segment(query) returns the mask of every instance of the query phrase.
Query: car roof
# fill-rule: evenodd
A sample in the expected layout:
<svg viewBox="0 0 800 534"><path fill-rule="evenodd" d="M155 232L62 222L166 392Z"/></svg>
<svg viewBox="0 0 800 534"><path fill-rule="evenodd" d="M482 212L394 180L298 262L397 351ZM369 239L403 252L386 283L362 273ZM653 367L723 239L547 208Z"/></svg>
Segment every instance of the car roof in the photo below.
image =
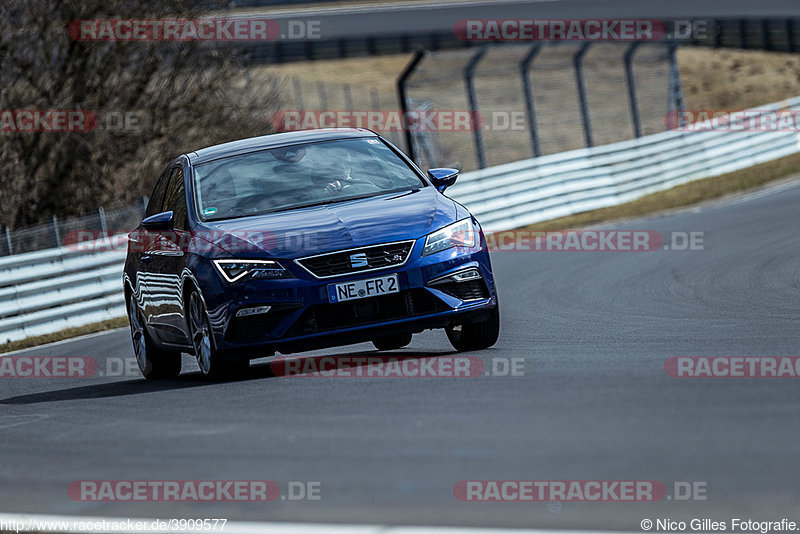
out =
<svg viewBox="0 0 800 534"><path fill-rule="evenodd" d="M376 133L368 129L356 128L332 128L326 129L306 130L280 133L238 140L201 149L187 154L192 165L206 162L225 157L261 150L302 143L340 139L364 137L377 137Z"/></svg>

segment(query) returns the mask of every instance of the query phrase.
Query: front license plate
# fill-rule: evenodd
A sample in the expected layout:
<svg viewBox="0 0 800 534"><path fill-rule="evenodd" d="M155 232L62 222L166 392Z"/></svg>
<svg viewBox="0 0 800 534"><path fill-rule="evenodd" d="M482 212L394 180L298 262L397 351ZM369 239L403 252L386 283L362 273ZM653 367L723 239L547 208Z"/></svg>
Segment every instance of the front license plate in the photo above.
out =
<svg viewBox="0 0 800 534"><path fill-rule="evenodd" d="M370 297L399 292L398 275L394 274L392 275L343 283L328 285L329 302L333 303Z"/></svg>

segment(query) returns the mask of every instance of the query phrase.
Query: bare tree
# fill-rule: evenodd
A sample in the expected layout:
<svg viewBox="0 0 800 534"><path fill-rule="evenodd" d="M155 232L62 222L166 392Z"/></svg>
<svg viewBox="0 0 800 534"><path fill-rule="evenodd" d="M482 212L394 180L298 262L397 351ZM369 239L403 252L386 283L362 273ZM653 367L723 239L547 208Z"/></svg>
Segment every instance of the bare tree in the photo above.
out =
<svg viewBox="0 0 800 534"><path fill-rule="evenodd" d="M89 110L102 117L131 115L144 121L137 130L97 131L82 133L0 133L0 224L18 226L34 223L55 214L60 216L87 213L100 204L108 206L131 202L149 192L161 168L175 155L209 145L251 135L270 133L269 114L277 107L275 84L254 84L247 75L239 50L226 43L98 41L78 41L67 34L69 21L93 19L194 19L200 14L179 0L5 0L0 5L0 110Z"/></svg>

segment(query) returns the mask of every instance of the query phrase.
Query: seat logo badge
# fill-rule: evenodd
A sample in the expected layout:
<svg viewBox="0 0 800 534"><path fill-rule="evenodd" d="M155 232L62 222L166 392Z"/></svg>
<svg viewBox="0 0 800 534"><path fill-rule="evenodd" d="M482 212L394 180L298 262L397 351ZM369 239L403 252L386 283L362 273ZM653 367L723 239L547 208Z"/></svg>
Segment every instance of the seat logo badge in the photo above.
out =
<svg viewBox="0 0 800 534"><path fill-rule="evenodd" d="M364 267L368 266L368 261L365 253L358 253L350 255L350 263L352 268Z"/></svg>

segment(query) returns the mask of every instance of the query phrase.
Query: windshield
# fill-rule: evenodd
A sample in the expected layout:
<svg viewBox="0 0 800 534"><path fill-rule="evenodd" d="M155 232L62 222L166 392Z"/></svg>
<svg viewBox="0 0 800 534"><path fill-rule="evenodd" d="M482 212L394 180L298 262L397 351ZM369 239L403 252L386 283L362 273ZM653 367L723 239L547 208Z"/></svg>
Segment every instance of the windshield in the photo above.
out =
<svg viewBox="0 0 800 534"><path fill-rule="evenodd" d="M377 138L358 138L294 145L227 158L195 166L193 191L201 220L218 220L366 197L418 188L425 185L416 173L386 145Z"/></svg>

